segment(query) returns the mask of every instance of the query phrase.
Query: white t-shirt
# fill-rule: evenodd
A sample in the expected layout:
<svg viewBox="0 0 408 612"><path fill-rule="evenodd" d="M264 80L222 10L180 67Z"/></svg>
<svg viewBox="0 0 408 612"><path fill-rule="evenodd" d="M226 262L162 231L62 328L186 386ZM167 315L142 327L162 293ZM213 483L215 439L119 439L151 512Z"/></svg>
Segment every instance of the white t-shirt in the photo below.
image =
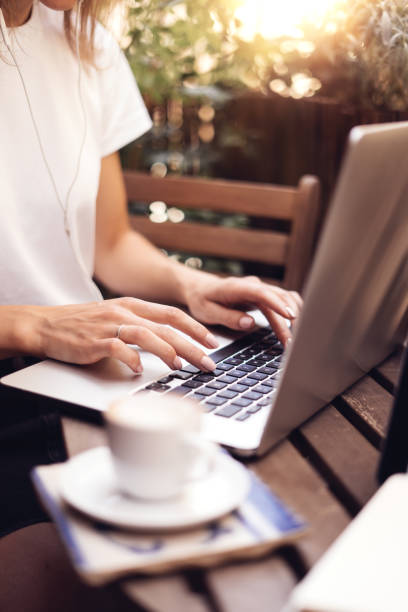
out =
<svg viewBox="0 0 408 612"><path fill-rule="evenodd" d="M0 34L0 304L43 304L53 305L85 302L96 298L90 279L94 268L95 207L101 158L110 154L141 135L151 127L151 122L130 69L116 42L103 28L97 26L98 68L84 66L82 73L82 96L87 118L87 135L81 159L79 174L72 191L68 211L71 238L89 276L84 274L64 229L64 218L43 159L19 75ZM10 32L10 36L15 56L23 76L47 160L63 204L75 174L84 127L78 88L78 63L66 41L63 29L63 13L49 9L35 1L30 21Z"/></svg>

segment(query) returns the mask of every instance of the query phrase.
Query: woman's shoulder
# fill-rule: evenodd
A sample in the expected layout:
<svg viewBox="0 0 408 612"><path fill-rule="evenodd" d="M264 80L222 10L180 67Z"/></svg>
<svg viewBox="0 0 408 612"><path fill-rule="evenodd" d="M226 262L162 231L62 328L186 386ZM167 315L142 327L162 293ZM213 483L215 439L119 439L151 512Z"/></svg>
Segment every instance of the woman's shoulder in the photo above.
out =
<svg viewBox="0 0 408 612"><path fill-rule="evenodd" d="M93 36L93 43L95 54L95 66L99 68L99 64L103 67L116 60L121 51L117 41L111 32L99 22L94 23L93 29L90 17L87 26L89 37ZM65 38L64 17L64 12L52 9L39 2L35 3L36 18L40 20L43 26L48 32L52 31L57 36ZM75 16L73 13L72 18L75 24Z"/></svg>

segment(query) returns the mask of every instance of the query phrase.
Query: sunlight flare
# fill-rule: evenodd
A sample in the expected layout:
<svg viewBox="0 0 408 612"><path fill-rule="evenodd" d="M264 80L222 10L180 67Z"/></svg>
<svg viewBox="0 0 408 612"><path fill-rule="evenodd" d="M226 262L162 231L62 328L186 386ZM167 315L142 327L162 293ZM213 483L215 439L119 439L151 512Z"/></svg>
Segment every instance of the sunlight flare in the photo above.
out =
<svg viewBox="0 0 408 612"><path fill-rule="evenodd" d="M318 23L329 11L338 6L344 5L347 0L287 0L283 3L279 0L243 0L241 5L237 9L235 14L241 25L238 28L239 37L250 42L258 34L267 39L271 39L283 36L295 38L302 38L303 34L300 25L305 21Z"/></svg>

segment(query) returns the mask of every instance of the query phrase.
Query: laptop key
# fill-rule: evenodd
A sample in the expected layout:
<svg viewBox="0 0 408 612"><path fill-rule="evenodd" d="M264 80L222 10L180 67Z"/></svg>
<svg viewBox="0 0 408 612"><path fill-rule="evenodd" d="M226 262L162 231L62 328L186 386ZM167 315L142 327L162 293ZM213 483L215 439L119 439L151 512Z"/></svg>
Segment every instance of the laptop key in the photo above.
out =
<svg viewBox="0 0 408 612"><path fill-rule="evenodd" d="M238 365L242 363L245 360L237 357L232 357L223 362L232 365Z"/></svg>
<svg viewBox="0 0 408 612"><path fill-rule="evenodd" d="M220 406L224 404L228 401L227 398L219 397L220 396L216 396L214 397L210 397L205 403L208 405Z"/></svg>
<svg viewBox="0 0 408 612"><path fill-rule="evenodd" d="M278 383L278 380L275 378L272 379L264 380L262 383L263 386L266 386L271 388L272 389L276 387Z"/></svg>
<svg viewBox="0 0 408 612"><path fill-rule="evenodd" d="M247 377L247 378L242 379L238 382L241 382L239 383L248 387L254 386L254 385L258 384L258 381L252 378Z"/></svg>
<svg viewBox="0 0 408 612"><path fill-rule="evenodd" d="M248 388L246 385L242 385L238 383L233 385L228 389L234 392L242 393L248 390Z"/></svg>
<svg viewBox="0 0 408 612"><path fill-rule="evenodd" d="M231 399L235 398L238 394L238 393L233 391L229 389L224 389L226 390L221 391L218 393L218 397L222 397L224 398Z"/></svg>
<svg viewBox="0 0 408 612"><path fill-rule="evenodd" d="M247 375L247 372L244 371L239 369L235 369L235 370L229 372L228 375L233 377L236 379L238 379Z"/></svg>
<svg viewBox="0 0 408 612"><path fill-rule="evenodd" d="M251 414L254 413L255 413L262 409L263 406L259 405L259 403L248 407L247 412Z"/></svg>
<svg viewBox="0 0 408 612"><path fill-rule="evenodd" d="M169 385L165 385L157 382L153 382L145 387L145 390L149 390L153 391L162 392L166 391L171 388L170 387Z"/></svg>
<svg viewBox="0 0 408 612"><path fill-rule="evenodd" d="M181 379L186 380L192 377L193 376L193 372L186 372L181 370L177 370L172 373L172 377Z"/></svg>
<svg viewBox="0 0 408 612"><path fill-rule="evenodd" d="M277 350L273 347L274 348L266 349L264 352L265 355L273 356L277 356L282 354L282 352L281 350Z"/></svg>
<svg viewBox="0 0 408 612"><path fill-rule="evenodd" d="M257 359L259 358L254 358L247 362L248 365L254 366L256 367L263 366L265 362L262 360Z"/></svg>
<svg viewBox="0 0 408 612"><path fill-rule="evenodd" d="M259 373L262 373L270 376L270 375L275 375L278 369L277 365L275 366L271 363L267 366L263 367L258 370Z"/></svg>
<svg viewBox="0 0 408 612"><path fill-rule="evenodd" d="M242 396L245 399L253 400L257 400L261 398L262 396L262 394L255 391L251 391Z"/></svg>
<svg viewBox="0 0 408 612"><path fill-rule="evenodd" d="M180 385L176 387L175 387L168 392L171 393L175 393L180 395L184 395L192 391L191 387L185 387L184 385Z"/></svg>
<svg viewBox="0 0 408 612"><path fill-rule="evenodd" d="M173 375L169 375L165 377L157 381L157 382L162 384L166 384L172 381L173 379Z"/></svg>
<svg viewBox="0 0 408 612"><path fill-rule="evenodd" d="M193 389L201 387L203 383L195 380L189 380L184 383L184 386L189 387Z"/></svg>
<svg viewBox="0 0 408 612"><path fill-rule="evenodd" d="M217 369L221 370L226 371L232 370L233 366L229 364L225 363L218 363L217 365Z"/></svg>
<svg viewBox="0 0 408 612"><path fill-rule="evenodd" d="M214 413L219 416L227 417L227 418L232 416L239 412L242 408L239 406L227 405L222 408L216 412Z"/></svg>
<svg viewBox="0 0 408 612"><path fill-rule="evenodd" d="M267 379L267 375L259 372L253 372L248 375L248 378L251 378L260 381Z"/></svg>
<svg viewBox="0 0 408 612"><path fill-rule="evenodd" d="M227 374L224 375L219 377L217 380L222 382L223 383L230 384L236 382L236 378Z"/></svg>
<svg viewBox="0 0 408 612"><path fill-rule="evenodd" d="M234 400L231 405L243 407L245 407L249 406L252 402L252 401L248 399L244 399L243 397L239 397Z"/></svg>
<svg viewBox="0 0 408 612"><path fill-rule="evenodd" d="M198 381L204 383L208 382L214 379L214 377L210 374L199 374L193 378L193 381Z"/></svg>
<svg viewBox="0 0 408 612"><path fill-rule="evenodd" d="M216 389L210 387L206 385L206 386L200 388L199 393L206 396L209 396L216 393Z"/></svg>
<svg viewBox="0 0 408 612"><path fill-rule="evenodd" d="M243 365L239 366L239 369L244 371L247 372L253 372L256 368L257 367L252 365L246 364L241 364Z"/></svg>
<svg viewBox="0 0 408 612"><path fill-rule="evenodd" d="M271 399L269 396L267 397L264 396L258 403L257 401L257 406L261 407L259 408L264 407L270 405L271 401Z"/></svg>
<svg viewBox="0 0 408 612"><path fill-rule="evenodd" d="M273 362L277 363L278 364L282 361L283 355L284 354L279 354L274 357Z"/></svg>
<svg viewBox="0 0 408 612"><path fill-rule="evenodd" d="M255 391L260 393L262 394L266 394L271 392L271 387L260 384L256 387Z"/></svg>
<svg viewBox="0 0 408 612"><path fill-rule="evenodd" d="M253 355L254 354L253 351L252 351L245 350L237 354L237 357L244 359L244 360L247 359L251 358Z"/></svg>
<svg viewBox="0 0 408 612"><path fill-rule="evenodd" d="M257 361L263 362L261 363L264 364L270 361L271 357L272 356L268 355L261 354L256 357Z"/></svg>
<svg viewBox="0 0 408 612"><path fill-rule="evenodd" d="M189 364L180 369L182 370L180 371L196 374L200 372L201 370L195 366Z"/></svg>
<svg viewBox="0 0 408 612"><path fill-rule="evenodd" d="M218 390L224 389L227 385L227 383L223 382L222 382L218 379L219 380L214 380L210 382L209 382L207 386L215 389Z"/></svg>
<svg viewBox="0 0 408 612"><path fill-rule="evenodd" d="M244 421L250 417L251 415L252 414L247 411L237 416L235 420L240 421Z"/></svg>

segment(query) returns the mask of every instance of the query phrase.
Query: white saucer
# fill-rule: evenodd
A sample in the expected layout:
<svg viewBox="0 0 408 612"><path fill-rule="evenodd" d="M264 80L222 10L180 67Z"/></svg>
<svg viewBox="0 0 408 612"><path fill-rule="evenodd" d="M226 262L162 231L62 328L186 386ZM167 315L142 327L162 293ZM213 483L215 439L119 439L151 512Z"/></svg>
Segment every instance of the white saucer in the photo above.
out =
<svg viewBox="0 0 408 612"><path fill-rule="evenodd" d="M174 530L188 528L209 522L227 514L239 506L248 495L250 483L249 474L244 467L221 450L217 455L215 467L206 478L187 484L180 495L171 499L157 502L139 500L125 496L117 488L109 448L105 447L98 447L80 454L69 460L63 469L60 482L62 498L74 508L95 519L117 526L142 530Z"/></svg>

